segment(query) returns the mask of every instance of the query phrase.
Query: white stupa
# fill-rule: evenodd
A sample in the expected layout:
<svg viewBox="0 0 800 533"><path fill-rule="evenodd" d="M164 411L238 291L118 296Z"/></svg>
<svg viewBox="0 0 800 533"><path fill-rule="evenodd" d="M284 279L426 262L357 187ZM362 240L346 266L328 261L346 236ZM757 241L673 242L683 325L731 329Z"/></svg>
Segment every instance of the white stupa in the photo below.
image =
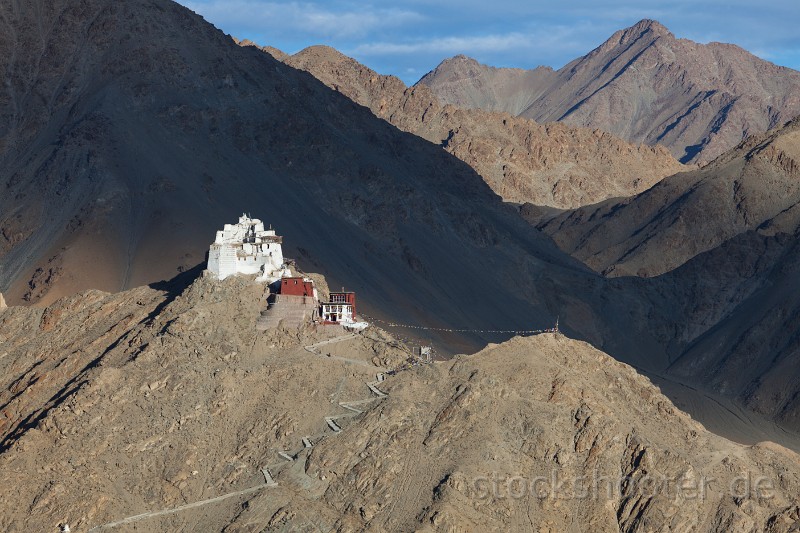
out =
<svg viewBox="0 0 800 533"><path fill-rule="evenodd" d="M237 224L225 224L224 229L217 232L215 241L209 249L208 270L220 280L236 274L259 275L258 281L271 283L291 274L285 265L281 247L282 239L273 229L265 229L262 221L243 214Z"/></svg>

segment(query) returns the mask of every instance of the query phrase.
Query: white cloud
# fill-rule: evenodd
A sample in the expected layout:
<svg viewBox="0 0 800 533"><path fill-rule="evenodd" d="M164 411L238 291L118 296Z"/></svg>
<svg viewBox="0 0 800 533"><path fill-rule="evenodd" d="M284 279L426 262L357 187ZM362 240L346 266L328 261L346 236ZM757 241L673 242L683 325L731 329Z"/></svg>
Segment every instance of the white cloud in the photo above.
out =
<svg viewBox="0 0 800 533"><path fill-rule="evenodd" d="M570 52L584 50L586 43L579 37L585 25L577 24L573 27L554 26L527 32L512 32L500 34L451 36L395 42L387 41L380 41L358 45L347 52L362 56L429 54L444 55L494 53L513 51L517 54L527 51L557 50Z"/></svg>
<svg viewBox="0 0 800 533"><path fill-rule="evenodd" d="M223 28L237 28L277 35L289 35L296 33L318 37L334 39L363 37L381 29L397 27L421 21L425 17L413 11L393 8L380 9L369 6L364 6L357 9L332 5L326 8L311 2L267 2L259 0L189 0L182 3L216 25Z"/></svg>
<svg viewBox="0 0 800 533"><path fill-rule="evenodd" d="M413 42L378 42L361 44L354 48L353 52L360 55L401 55L419 53L429 53L448 54L478 52L495 52L528 47L531 43L529 38L519 33L512 33L504 35L472 36L463 37L453 36Z"/></svg>

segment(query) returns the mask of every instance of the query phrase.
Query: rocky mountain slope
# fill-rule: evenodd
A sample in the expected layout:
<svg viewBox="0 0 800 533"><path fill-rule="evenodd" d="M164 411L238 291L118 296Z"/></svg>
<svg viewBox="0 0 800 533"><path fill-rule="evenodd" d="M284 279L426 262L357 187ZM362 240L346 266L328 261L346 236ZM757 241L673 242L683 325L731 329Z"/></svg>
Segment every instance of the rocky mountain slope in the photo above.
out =
<svg viewBox="0 0 800 533"><path fill-rule="evenodd" d="M267 51L286 64L309 72L325 84L371 110L374 114L402 130L419 136L443 148L475 169L498 195L510 202L526 202L560 208L572 208L614 197L628 196L645 190L664 177L686 169L663 148L629 144L604 132L554 123L541 125L531 120L510 116L506 113L489 113L478 110L468 110L442 104L424 84L408 88L397 77L380 75L328 46L313 46L291 56L272 50Z"/></svg>
<svg viewBox="0 0 800 533"><path fill-rule="evenodd" d="M419 82L431 88L442 101L465 107L503 111L541 121L559 121L608 131L631 142L664 145L682 162L707 163L735 146L747 136L764 132L800 115L800 73L762 60L736 46L722 43L699 44L685 39L677 39L663 25L651 20L644 20L631 27L620 31L590 53L569 63L557 71L541 67L532 71L490 68L462 55L447 60Z"/></svg>
<svg viewBox="0 0 800 533"><path fill-rule="evenodd" d="M645 378L588 345L553 334L513 340L475 354L399 372L379 385L387 397L380 399L365 386L381 368L395 368L407 355L402 345L378 330L326 345L322 354L302 348L334 334L308 329L256 332L255 323L263 303L263 287L243 277L217 282L190 274L167 284L115 294L91 291L59 301L48 308L14 307L0 311L2 406L0 465L8 481L0 487L4 509L0 521L3 531L49 531L68 523L73 531L134 530L290 531L305 528L342 531L565 530L620 531L789 531L798 518L798 455L772 443L742 446L712 434L679 410ZM324 417L332 415L343 430L336 434ZM264 466L275 484L265 483ZM340 406L358 406L359 414Z"/></svg>
<svg viewBox="0 0 800 533"><path fill-rule="evenodd" d="M683 332L665 336L661 342L671 346L661 371L684 383L702 384L728 396L738 397L743 403L770 418L785 421L800 420L800 406L796 401L800 350L796 338L800 301L798 232L800 228L797 162L800 158L800 119L777 130L752 138L703 169L670 177L645 193L626 200L609 202L541 219L541 209L528 205L522 210L565 249L606 275L629 281L625 276L653 276L646 285L659 291L687 291L675 301L665 295L647 297L652 301L665 301L665 312L684 316L691 325ZM669 322L664 316L651 322Z"/></svg>
<svg viewBox="0 0 800 533"><path fill-rule="evenodd" d="M800 226L800 118L778 129L750 138L728 153L701 169L672 176L642 194L626 199L609 201L567 212L539 221L538 227L553 236L560 247L596 270L611 276L655 276L671 270L698 254L716 248L729 239L749 231L769 236L779 233L794 234ZM538 209L532 205L522 209L531 220L536 222Z"/></svg>
<svg viewBox="0 0 800 533"><path fill-rule="evenodd" d="M530 229L514 207L503 203L468 165L418 136L404 133L307 74L277 61L258 49L240 46L188 10L167 0L60 2L1 5L12 30L5 35L3 61L11 82L3 88L3 109L9 124L0 148L4 194L0 196L0 288L9 303L49 304L60 296L89 288L111 291L164 279L203 262L214 232L245 210L273 225L285 238L284 255L296 258L304 269L322 271L333 283L357 291L365 312L379 317L448 329L523 330L549 327L559 313L570 316L564 326L581 337L606 346L617 345L614 321L593 319L613 315L609 308L640 297L633 293L611 304L602 301L606 281L562 252L545 236ZM468 352L507 335L456 334L435 334L452 351ZM649 325L639 324L643 339L651 338Z"/></svg>

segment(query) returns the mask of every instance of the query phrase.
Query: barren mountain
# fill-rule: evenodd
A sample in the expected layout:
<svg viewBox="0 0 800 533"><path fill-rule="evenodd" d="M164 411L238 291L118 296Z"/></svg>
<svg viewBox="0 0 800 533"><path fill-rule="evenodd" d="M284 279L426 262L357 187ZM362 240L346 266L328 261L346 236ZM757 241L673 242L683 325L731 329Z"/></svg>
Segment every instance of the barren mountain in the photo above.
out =
<svg viewBox="0 0 800 533"><path fill-rule="evenodd" d="M703 169L670 177L643 194L621 201L612 201L551 217L534 206L524 206L523 211L570 253L598 270L622 280L631 275L652 276L652 287L687 293L666 305L676 316L683 315L689 327L682 333L666 334L662 342L670 346L663 372L684 383L695 383L733 397L766 416L793 425L800 417L800 404L796 384L800 378L800 346L795 332L800 328L800 287L798 283L800 256L797 237L800 230L798 172L800 157L800 118L775 131L750 139ZM664 295L647 297L652 301L671 301ZM688 304L680 309L673 306L681 300ZM668 322L666 318L657 318L651 323Z"/></svg>
<svg viewBox="0 0 800 533"><path fill-rule="evenodd" d="M565 213L539 222L539 228L552 235L561 248L596 270L611 276L655 276L673 269L700 253L716 248L729 239L749 231L769 236L779 233L796 234L800 223L800 118L776 130L750 138L728 153L701 169L669 177L642 194L622 200L612 200ZM523 210L532 222L537 220L537 207L527 206Z"/></svg>
<svg viewBox="0 0 800 533"><path fill-rule="evenodd" d="M404 133L313 78L252 47L242 47L186 9L168 0L51 2L1 3L10 30L4 36L2 60L10 82L0 89L7 127L0 150L4 194L0 195L0 288L9 303L46 303L87 288L111 291L167 278L203 262L214 232L246 210L273 225L285 238L285 256L296 258L306 270L321 270L335 285L358 291L365 312L392 320L442 327L481 330L525 330L549 327L559 313L569 316L563 324L570 332L610 348L628 340L615 341L612 307L640 298L634 291L610 304L601 298L607 282L559 250L549 238L531 229L512 206L503 203L468 165L416 135ZM435 335L451 350L467 352L509 335L444 333ZM652 338L650 326L640 322L642 340ZM615 356L639 352L629 344Z"/></svg>
<svg viewBox="0 0 800 533"><path fill-rule="evenodd" d="M329 47L315 45L290 57L276 51L265 50L288 65L307 71L323 82L402 130L419 136L443 148L474 168L498 195L511 202L528 202L560 208L572 208L614 197L628 196L645 190L665 176L685 170L664 148L630 144L604 132L554 123L541 125L531 120L511 116L506 113L489 113L478 110L466 110L442 104L425 85L407 88L397 77L380 75L365 66Z"/></svg>
<svg viewBox="0 0 800 533"><path fill-rule="evenodd" d="M682 162L706 163L735 146L747 136L768 131L800 114L800 73L762 60L734 45L718 43L700 44L684 39L678 39L657 21L644 20L629 28L618 32L595 50L555 71L543 67L532 71L490 68L462 55L447 60L420 80L420 84L428 85L442 101L465 107L503 111L541 121L559 121L608 131L631 142L664 145Z"/></svg>
<svg viewBox="0 0 800 533"><path fill-rule="evenodd" d="M532 528L648 531L665 527L703 531L786 531L797 518L797 457L773 444L752 445L756 430L777 428L740 420L733 398L792 429L800 428L795 313L800 252L783 235L744 233L656 278L603 278L567 255L504 203L468 165L426 140L396 128L314 78L252 47L241 47L187 10L167 0L3 2L2 64L7 82L0 91L1 136L0 288L11 303L34 302L40 306L0 309L0 469L2 473L0 530L46 531L68 522L75 532L129 518L113 527L149 530L427 530ZM429 330L409 329L445 350L472 350L513 330L547 328L558 315L564 329L649 372L665 374L669 387L699 386L669 394L701 414L713 403L717 432L745 435L742 446L712 435L680 412L642 377L583 343L547 335L492 347L478 355L399 372L383 383L387 399L366 387L382 369L395 369L409 353L389 335L375 330L327 344L328 332L308 330L257 332L253 324L263 306L263 288L242 277L218 283L190 271L177 280L114 294L91 290L53 302L59 295L86 288L114 290L164 278L202 262L214 231L246 209L285 235L287 255L358 292L362 311ZM619 490L601 500L481 497L475 480L521 473L619 479ZM685 481L716 478L705 499L647 492L651 478ZM732 482L744 473L774 482L774 497L729 491ZM720 400L705 395L704 386L729 396ZM774 432L795 448L794 435ZM785 156L775 155L776 164L792 167Z"/></svg>
<svg viewBox="0 0 800 533"><path fill-rule="evenodd" d="M775 444L739 445L712 434L679 410L645 378L588 345L553 334L511 340L475 354L400 371L379 384L380 398L366 386L381 369L396 368L409 352L380 329L316 344L337 333L303 329L257 332L254 326L263 302L263 287L244 277L220 282L186 276L171 283L114 294L91 291L59 301L48 308L14 307L0 311L2 402L0 465L7 479L0 487L2 531L52 531L67 523L73 531L442 531L469 530L789 532L798 519L799 456ZM335 433L326 417L343 430Z"/></svg>

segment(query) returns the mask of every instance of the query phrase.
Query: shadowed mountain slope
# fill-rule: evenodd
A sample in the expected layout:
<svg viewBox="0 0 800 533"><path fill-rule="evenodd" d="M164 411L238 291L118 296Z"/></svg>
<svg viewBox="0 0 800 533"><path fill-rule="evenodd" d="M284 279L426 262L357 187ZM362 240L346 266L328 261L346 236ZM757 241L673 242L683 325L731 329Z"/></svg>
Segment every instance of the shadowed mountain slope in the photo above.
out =
<svg viewBox="0 0 800 533"><path fill-rule="evenodd" d="M737 398L760 413L794 426L800 418L800 405L797 384L800 380L800 345L797 338L800 303L798 234L800 230L800 189L798 185L800 153L800 120L795 120L784 127L750 139L702 169L669 177L641 195L620 201L611 201L563 213L553 218L535 206L524 206L522 211L564 249L604 274L623 280L632 275L652 277L648 286L668 291L659 296L648 296L649 300L669 302L664 311L687 319L685 332L664 337L668 361L663 371L680 382L697 384ZM683 292L676 300L666 294L672 290ZM652 323L668 323L668 317L659 317ZM684 307L672 307L677 302L684 302Z"/></svg>
<svg viewBox="0 0 800 533"><path fill-rule="evenodd" d="M764 132L800 115L800 73L765 61L734 45L718 43L700 44L684 39L678 39L657 21L644 20L631 27L619 31L595 50L555 71L541 67L532 71L490 68L462 55L447 60L419 81L431 88L442 101L461 106L507 112L539 121L560 121L607 131L632 142L664 145L682 162L705 163L734 147L748 135Z"/></svg>
<svg viewBox="0 0 800 533"><path fill-rule="evenodd" d="M596 270L612 276L655 276L673 269L697 254L717 247L727 240L742 233L756 230L765 236L780 233L794 234L800 224L800 120L796 119L779 129L750 138L728 153L701 169L669 177L642 194L622 200L611 200L560 214L553 218L539 221L538 227L553 236L561 248ZM536 221L538 209L532 205L522 208L529 220Z"/></svg>
<svg viewBox="0 0 800 533"><path fill-rule="evenodd" d="M258 49L240 46L187 9L166 0L119 2L93 0L81 3L55 2L3 3L2 15L11 30L3 34L3 67L10 82L2 89L2 112L7 119L0 154L4 194L0 198L0 224L4 235L0 252L0 289L10 302L48 302L86 288L117 290L162 279L202 262L216 230L245 210L275 226L285 237L287 257L296 257L307 270L324 271L334 286L345 285L359 292L363 310L411 323L479 329L536 329L550 326L561 308L585 307L580 291L603 292L603 280L557 249L548 238L530 230L513 207L503 203L470 167L426 140L402 132L309 75L280 63ZM485 341L452 339L463 350L474 349ZM607 325L590 329L611 335Z"/></svg>

